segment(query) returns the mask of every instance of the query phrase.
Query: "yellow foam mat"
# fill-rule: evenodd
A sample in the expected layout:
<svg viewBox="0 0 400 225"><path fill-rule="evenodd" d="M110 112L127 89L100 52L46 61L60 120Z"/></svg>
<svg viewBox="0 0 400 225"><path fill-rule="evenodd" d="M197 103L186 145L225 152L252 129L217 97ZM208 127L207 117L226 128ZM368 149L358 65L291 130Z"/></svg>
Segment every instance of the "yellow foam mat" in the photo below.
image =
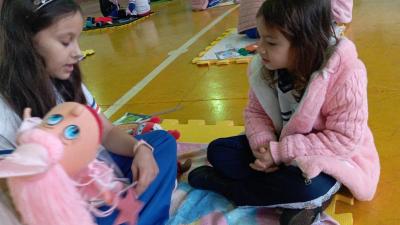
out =
<svg viewBox="0 0 400 225"><path fill-rule="evenodd" d="M86 49L88 50L83 50L82 52L83 58L81 59L85 59L87 57L95 54L95 50L91 49Z"/></svg>
<svg viewBox="0 0 400 225"><path fill-rule="evenodd" d="M148 15L140 18L129 23L122 25L113 26L109 27L106 27L98 29L86 30L82 31L83 33L90 34L97 33L108 32L121 29L125 29L126 28L134 25L154 15L156 13L152 13Z"/></svg>
<svg viewBox="0 0 400 225"><path fill-rule="evenodd" d="M167 130L178 130L181 134L179 141L183 142L194 143L208 143L217 138L221 137L225 137L237 135L244 131L244 126L235 126L233 121L224 121L218 122L214 125L210 125L206 124L204 120L189 120L187 124L180 124L178 120L168 119L164 119L161 124L162 127ZM339 201L352 205L354 204L354 199L337 193L331 203L325 211L328 214L337 221L340 225L353 225L353 217L351 213L346 213L336 214L336 205L337 201Z"/></svg>
<svg viewBox="0 0 400 225"><path fill-rule="evenodd" d="M232 58L221 60L215 59L206 60L202 60L202 57L210 50L225 38L232 34L237 32L237 28L230 28L225 31L222 35L215 40L201 52L192 61L193 64L202 65L210 65L214 64L219 65L225 65L233 63L237 63L240 64L244 63L248 63L250 62L252 57L251 56L240 58Z"/></svg>
<svg viewBox="0 0 400 225"><path fill-rule="evenodd" d="M219 137L226 137L230 136L237 135L244 131L244 126L235 126L233 121L222 121L218 122L214 125L209 125L205 124L205 121L201 120L189 120L187 124L180 124L178 120L164 119L161 124L162 127L167 130L174 130L174 129L178 130L181 134L179 141L183 142L192 143L208 143L215 139Z"/></svg>
<svg viewBox="0 0 400 225"><path fill-rule="evenodd" d="M337 201L339 201L352 205L354 204L354 198L343 196L345 195L338 194L336 195L335 195L333 200L326 210L324 211L328 214L338 222L339 224L344 225L353 225L353 217L351 213L346 213L336 214L336 205Z"/></svg>

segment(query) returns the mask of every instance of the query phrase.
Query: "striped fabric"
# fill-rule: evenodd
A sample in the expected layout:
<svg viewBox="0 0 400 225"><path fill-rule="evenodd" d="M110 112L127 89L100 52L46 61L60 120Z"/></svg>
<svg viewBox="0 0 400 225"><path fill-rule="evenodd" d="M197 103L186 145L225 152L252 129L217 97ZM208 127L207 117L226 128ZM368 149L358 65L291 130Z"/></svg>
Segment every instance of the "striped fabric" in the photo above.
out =
<svg viewBox="0 0 400 225"><path fill-rule="evenodd" d="M203 10L207 8L208 4L209 1L207 0L191 0L192 10Z"/></svg>
<svg viewBox="0 0 400 225"><path fill-rule="evenodd" d="M82 84L82 89L87 102L87 105L93 109L98 113L102 112L101 111L101 108L100 108L95 100L95 98L93 96L84 84Z"/></svg>
<svg viewBox="0 0 400 225"><path fill-rule="evenodd" d="M258 10L264 1L265 0L241 0L241 2L239 8L238 32L241 33L249 29L255 28L256 26L256 15Z"/></svg>
<svg viewBox="0 0 400 225"><path fill-rule="evenodd" d="M332 0L331 3L333 18L334 21L340 24L343 23L350 23L352 19L352 12L353 4L353 0Z"/></svg>

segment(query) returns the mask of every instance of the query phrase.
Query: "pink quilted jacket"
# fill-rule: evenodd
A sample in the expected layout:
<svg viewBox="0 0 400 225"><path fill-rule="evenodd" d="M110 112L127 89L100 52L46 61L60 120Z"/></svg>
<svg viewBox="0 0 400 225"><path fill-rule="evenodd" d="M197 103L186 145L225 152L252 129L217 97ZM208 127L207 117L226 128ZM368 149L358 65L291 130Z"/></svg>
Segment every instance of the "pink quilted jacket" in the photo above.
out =
<svg viewBox="0 0 400 225"><path fill-rule="evenodd" d="M375 194L380 173L380 164L372 134L367 124L368 116L367 93L367 78L365 66L358 58L355 46L350 40L342 38L335 51L323 69L314 73L303 97L291 119L283 128L275 92L261 79L261 60L259 56L254 57L249 68L249 78L251 87L248 105L245 110L245 122L246 134L253 149L263 146L269 146L274 160L276 164L284 163L298 166L308 178L312 178L323 172L331 175L347 187L358 200L371 200Z"/></svg>
<svg viewBox="0 0 400 225"><path fill-rule="evenodd" d="M352 19L352 12L353 4L353 0L332 0L331 3L333 18L337 23L350 23Z"/></svg>
<svg viewBox="0 0 400 225"><path fill-rule="evenodd" d="M256 15L258 10L261 6L265 0L241 0L239 8L239 15L238 26L237 28L239 33L243 32L249 29L255 28L256 26Z"/></svg>

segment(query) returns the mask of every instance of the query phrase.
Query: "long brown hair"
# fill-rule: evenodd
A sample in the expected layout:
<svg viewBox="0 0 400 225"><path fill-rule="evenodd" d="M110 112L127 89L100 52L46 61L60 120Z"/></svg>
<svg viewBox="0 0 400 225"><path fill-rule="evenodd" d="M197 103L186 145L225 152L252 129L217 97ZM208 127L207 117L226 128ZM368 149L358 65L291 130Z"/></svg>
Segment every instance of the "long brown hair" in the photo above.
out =
<svg viewBox="0 0 400 225"><path fill-rule="evenodd" d="M276 29L282 33L292 46L290 48L292 69L291 74L293 78L294 89L298 92L301 97L306 87L312 73L320 69L329 56L328 48L330 40L334 35L331 13L331 0L266 0L260 8L257 14L257 18L263 18L266 26L272 29ZM270 71L266 69L265 78L272 87L276 81L274 71Z"/></svg>
<svg viewBox="0 0 400 225"><path fill-rule="evenodd" d="M0 94L19 116L22 117L23 109L27 107L32 108L32 115L42 117L53 107L57 104L57 98L55 88L65 101L73 101L83 103L87 103L81 87L82 78L78 65L74 65L74 69L69 79L65 80L52 79L45 71L45 61L38 53L34 47L32 38L40 31L49 27L60 19L80 11L80 7L72 0L54 0L38 10L31 0L4 0L0 13Z"/></svg>

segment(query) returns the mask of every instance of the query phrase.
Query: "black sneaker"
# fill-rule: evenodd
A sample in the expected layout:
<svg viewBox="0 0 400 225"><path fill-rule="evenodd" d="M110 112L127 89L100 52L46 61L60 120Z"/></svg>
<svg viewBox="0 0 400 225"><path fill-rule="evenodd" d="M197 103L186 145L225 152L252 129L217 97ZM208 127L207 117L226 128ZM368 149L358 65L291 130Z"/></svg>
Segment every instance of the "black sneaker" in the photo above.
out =
<svg viewBox="0 0 400 225"><path fill-rule="evenodd" d="M224 177L217 173L213 167L209 166L201 166L191 171L188 176L188 181L191 186L198 189L208 190L216 192L225 196L225 197L229 197L230 195L229 191L233 185L233 181L231 179Z"/></svg>
<svg viewBox="0 0 400 225"><path fill-rule="evenodd" d="M280 225L311 225L320 213L322 213L329 205L332 199L332 196L330 199L323 203L321 207L313 208L315 209L284 209L283 212L280 217Z"/></svg>
<svg viewBox="0 0 400 225"><path fill-rule="evenodd" d="M191 159L186 159L182 164L179 160L177 166L177 178L180 179L180 178L185 172L189 171L192 165L192 163Z"/></svg>

